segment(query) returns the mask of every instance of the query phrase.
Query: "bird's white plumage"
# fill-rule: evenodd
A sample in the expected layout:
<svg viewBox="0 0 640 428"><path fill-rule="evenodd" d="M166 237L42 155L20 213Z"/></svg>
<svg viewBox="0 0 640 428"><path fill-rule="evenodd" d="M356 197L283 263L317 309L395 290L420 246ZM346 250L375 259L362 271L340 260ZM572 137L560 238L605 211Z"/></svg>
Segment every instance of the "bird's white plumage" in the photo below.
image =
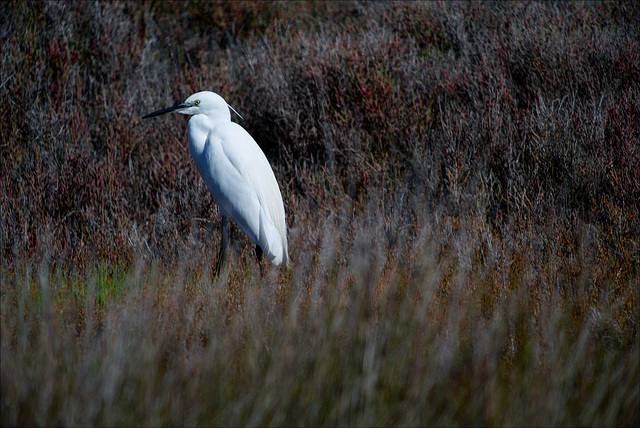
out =
<svg viewBox="0 0 640 428"><path fill-rule="evenodd" d="M268 260L277 265L288 264L288 256L284 205L276 178L264 154L250 134L239 125L231 121L229 107L222 97L212 92L204 91L191 95L183 104L145 116L149 117L171 111L193 115L188 124L188 137L190 151L197 169L212 193L223 214L231 217L253 242L260 246Z"/></svg>
<svg viewBox="0 0 640 428"><path fill-rule="evenodd" d="M287 261L284 209L277 182L266 158L253 139L243 128L232 122L218 124L208 135L204 147L199 171L212 193L221 210L233 219L248 236L263 249L265 256L274 263L279 265Z"/></svg>

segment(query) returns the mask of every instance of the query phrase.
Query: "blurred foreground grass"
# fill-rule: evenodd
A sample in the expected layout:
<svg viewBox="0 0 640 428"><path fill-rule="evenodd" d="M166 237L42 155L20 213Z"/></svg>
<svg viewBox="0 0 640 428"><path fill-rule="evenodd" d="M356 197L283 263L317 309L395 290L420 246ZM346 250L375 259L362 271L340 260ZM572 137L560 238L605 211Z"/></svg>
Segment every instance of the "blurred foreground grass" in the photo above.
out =
<svg viewBox="0 0 640 428"><path fill-rule="evenodd" d="M639 283L640 127L639 8L632 3L334 3L190 2L124 3L12 2L0 12L1 67L0 72L0 186L1 398L1 425L638 425L640 421ZM265 151L283 188L293 268L260 276L248 240L234 228L232 256L221 278L210 277L218 242L219 217L212 199L193 167L185 143L185 121L178 116L151 124L138 120L143 114L178 101L203 88L217 91L246 118L243 123Z"/></svg>
<svg viewBox="0 0 640 428"><path fill-rule="evenodd" d="M361 225L353 236L343 230L358 219L351 217L342 222L325 221L322 234L294 245L305 257L287 274L271 270L262 280L249 258L232 262L226 274L212 281L198 256L168 268L156 262L135 261L123 276L116 266L102 265L69 275L46 261L21 263L2 272L2 417L5 424L278 425L462 424L513 425L634 425L638 418L639 372L637 329L638 298L637 279L623 272L606 272L607 264L596 249L599 238L585 229L576 244L583 248L583 260L569 261L562 256L566 230L523 231L514 239L497 237L484 225L467 220L453 233L451 219L442 219L439 227L426 226L420 237L396 256L374 246L372 253L363 253L362 246L385 238L380 224Z"/></svg>

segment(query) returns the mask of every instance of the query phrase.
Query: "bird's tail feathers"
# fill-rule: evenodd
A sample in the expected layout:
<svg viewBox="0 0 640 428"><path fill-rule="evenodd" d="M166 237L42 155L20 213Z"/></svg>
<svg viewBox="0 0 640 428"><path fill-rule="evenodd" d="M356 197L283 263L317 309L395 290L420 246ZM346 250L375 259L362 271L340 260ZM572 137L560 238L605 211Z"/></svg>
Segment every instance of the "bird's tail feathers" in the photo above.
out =
<svg viewBox="0 0 640 428"><path fill-rule="evenodd" d="M267 258L274 264L279 265L286 263L288 264L288 255L284 249L280 234L269 219L264 210L260 208L260 210L259 244Z"/></svg>

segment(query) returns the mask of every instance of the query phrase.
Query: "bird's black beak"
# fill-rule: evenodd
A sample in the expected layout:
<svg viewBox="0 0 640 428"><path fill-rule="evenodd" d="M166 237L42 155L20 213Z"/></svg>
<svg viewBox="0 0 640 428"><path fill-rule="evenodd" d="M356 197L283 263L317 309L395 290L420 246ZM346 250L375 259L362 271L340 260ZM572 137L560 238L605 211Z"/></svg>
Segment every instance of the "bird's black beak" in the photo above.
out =
<svg viewBox="0 0 640 428"><path fill-rule="evenodd" d="M184 103L182 103L177 105L163 109L150 113L142 117L144 119L154 117L168 113L181 109L191 107L191 105Z"/></svg>

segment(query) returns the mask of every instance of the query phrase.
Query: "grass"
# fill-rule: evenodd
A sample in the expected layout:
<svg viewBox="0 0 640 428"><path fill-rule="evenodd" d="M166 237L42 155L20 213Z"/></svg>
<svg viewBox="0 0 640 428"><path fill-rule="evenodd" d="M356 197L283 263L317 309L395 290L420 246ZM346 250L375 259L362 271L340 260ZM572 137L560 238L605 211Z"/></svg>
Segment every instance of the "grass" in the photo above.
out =
<svg viewBox="0 0 640 428"><path fill-rule="evenodd" d="M631 3L322 3L200 2L117 3L13 2L0 13L1 66L0 71L0 187L1 387L1 425L637 425L640 417L639 299L640 103L638 41L639 9ZM149 123L139 117L203 89L218 91L244 118L241 124L257 139L273 166L285 199L292 266L289 270L268 269L262 278L252 256L252 245L238 228L232 228L232 254L221 276L213 278L220 218L212 198L193 167L185 141L185 120L177 115Z"/></svg>

